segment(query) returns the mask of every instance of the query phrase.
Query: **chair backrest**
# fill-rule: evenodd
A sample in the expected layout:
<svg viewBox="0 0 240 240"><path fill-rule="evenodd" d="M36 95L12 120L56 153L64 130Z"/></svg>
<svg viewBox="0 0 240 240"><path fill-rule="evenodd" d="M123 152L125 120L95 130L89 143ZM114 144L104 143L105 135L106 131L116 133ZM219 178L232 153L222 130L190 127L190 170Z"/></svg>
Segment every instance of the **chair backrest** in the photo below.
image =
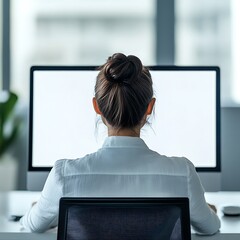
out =
<svg viewBox="0 0 240 240"><path fill-rule="evenodd" d="M91 239L118 240L123 239L127 240L134 239L143 240L159 239L182 240L187 240L191 239L190 227L189 206L188 198L63 198L60 200L58 234L57 240L80 240Z"/></svg>

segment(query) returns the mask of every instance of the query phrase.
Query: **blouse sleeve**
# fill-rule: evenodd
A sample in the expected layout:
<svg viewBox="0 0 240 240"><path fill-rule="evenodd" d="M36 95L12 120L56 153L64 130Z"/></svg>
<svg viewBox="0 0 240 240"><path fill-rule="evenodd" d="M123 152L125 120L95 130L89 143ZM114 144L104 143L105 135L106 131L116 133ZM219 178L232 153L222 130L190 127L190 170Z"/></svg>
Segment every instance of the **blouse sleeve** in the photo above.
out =
<svg viewBox="0 0 240 240"><path fill-rule="evenodd" d="M24 228L32 232L43 232L53 227L57 226L58 222L59 201L63 194L63 182L62 173L64 160L58 160L55 164L50 172L45 184L43 190L37 203L20 219L20 223L22 224Z"/></svg>
<svg viewBox="0 0 240 240"><path fill-rule="evenodd" d="M191 224L193 228L197 233L207 235L211 235L215 233L219 230L220 226L220 221L218 217L214 212L208 205L205 199L204 194L204 190L202 186L198 175L196 172L195 168L191 162L189 160L189 166L188 171L189 169L188 188L189 194L190 210L190 214Z"/></svg>

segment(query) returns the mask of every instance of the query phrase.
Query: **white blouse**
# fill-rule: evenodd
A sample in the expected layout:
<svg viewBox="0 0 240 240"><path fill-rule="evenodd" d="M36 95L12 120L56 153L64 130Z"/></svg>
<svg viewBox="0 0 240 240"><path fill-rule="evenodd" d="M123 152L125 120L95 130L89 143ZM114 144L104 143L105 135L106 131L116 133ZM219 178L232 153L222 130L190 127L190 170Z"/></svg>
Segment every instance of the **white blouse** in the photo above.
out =
<svg viewBox="0 0 240 240"><path fill-rule="evenodd" d="M49 175L39 200L21 219L21 223L26 229L36 232L42 232L57 225L58 221L59 201L60 197L188 197L190 202L190 215L192 227L198 232L204 234L212 234L218 231L220 227L220 222L218 217L208 206L204 197L204 191L194 167L192 163L185 158L173 157L167 157L151 150L147 146L141 138L112 136L106 138L102 147L96 152L74 160L64 159L56 162Z"/></svg>

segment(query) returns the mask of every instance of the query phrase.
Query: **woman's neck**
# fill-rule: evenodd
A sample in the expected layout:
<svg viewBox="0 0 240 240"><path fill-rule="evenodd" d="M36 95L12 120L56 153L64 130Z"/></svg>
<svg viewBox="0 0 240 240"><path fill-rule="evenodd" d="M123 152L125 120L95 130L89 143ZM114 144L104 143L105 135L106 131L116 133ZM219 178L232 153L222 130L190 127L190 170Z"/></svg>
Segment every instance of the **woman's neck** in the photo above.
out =
<svg viewBox="0 0 240 240"><path fill-rule="evenodd" d="M140 129L136 128L137 129L120 129L108 128L108 136L123 136L136 137L140 137Z"/></svg>

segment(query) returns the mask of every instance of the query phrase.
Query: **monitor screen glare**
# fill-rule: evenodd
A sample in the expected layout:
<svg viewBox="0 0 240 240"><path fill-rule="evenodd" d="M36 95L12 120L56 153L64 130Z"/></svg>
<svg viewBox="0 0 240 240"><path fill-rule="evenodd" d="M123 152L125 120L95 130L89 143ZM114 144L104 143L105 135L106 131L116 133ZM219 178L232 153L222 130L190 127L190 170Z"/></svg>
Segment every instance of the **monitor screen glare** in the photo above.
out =
<svg viewBox="0 0 240 240"><path fill-rule="evenodd" d="M30 160L32 169L37 168L51 168L56 160L66 158L70 159L79 158L100 148L107 134L106 128L94 111L92 104L92 99L94 95L94 87L98 71L90 68L82 68L76 69L70 68L60 69L60 67L49 67L32 69L31 86L31 103L30 124L31 128L30 145ZM197 168L215 168L217 163L216 149L217 145L216 122L217 117L216 110L216 71L213 69L169 69L153 68L151 71L153 81L154 95L156 99L154 113L149 117L148 122L141 130L141 136L149 147L153 150L163 155L185 157L192 161Z"/></svg>

